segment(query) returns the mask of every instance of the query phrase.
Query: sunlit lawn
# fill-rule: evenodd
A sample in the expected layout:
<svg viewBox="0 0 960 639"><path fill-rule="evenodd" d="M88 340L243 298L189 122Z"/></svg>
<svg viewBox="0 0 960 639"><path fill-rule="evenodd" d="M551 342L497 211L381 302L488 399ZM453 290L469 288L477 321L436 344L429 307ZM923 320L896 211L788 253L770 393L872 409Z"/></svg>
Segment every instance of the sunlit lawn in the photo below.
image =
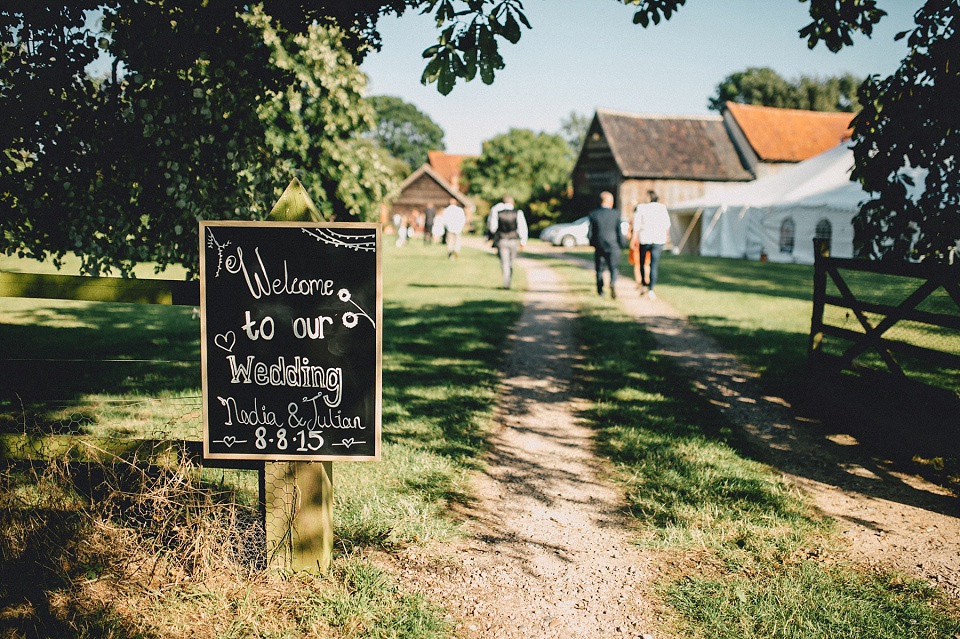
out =
<svg viewBox="0 0 960 639"><path fill-rule="evenodd" d="M855 361L870 373L825 376L809 366L807 353L812 312L813 266L805 265L766 263L732 259L666 255L661 263L659 291L662 297L757 372L768 391L788 399L798 411L821 420L830 431L850 433L875 452L897 460L903 470L917 472L939 482L954 483L960 480L960 447L952 421L943 417L960 411L960 370L898 355L906 373L906 382L891 375L878 355L871 351ZM919 286L918 280L847 271L842 273L858 299L897 305ZM884 336L950 352L960 349L960 335L955 331L932 331L914 323L899 323ZM923 310L957 315L957 306L941 288L920 305ZM828 305L825 320L832 325L864 331L853 313ZM838 356L850 343L828 338L824 351ZM827 293L836 294L836 286L830 280ZM879 320L873 315L868 320L875 325Z"/></svg>
<svg viewBox="0 0 960 639"><path fill-rule="evenodd" d="M666 255L661 260L658 293L674 307L716 338L724 347L735 353L757 371L774 392L790 394L790 390L805 364L812 309L813 267L805 265L763 263L741 260Z"/></svg>
<svg viewBox="0 0 960 639"><path fill-rule="evenodd" d="M809 637L882 637L891 639L949 637L960 630L956 609L929 586L896 574L865 572L836 558L841 543L831 522L816 511L805 496L776 470L752 460L751 448L713 406L697 393L666 359L656 353L652 337L612 301L592 294L592 270L565 264L557 267L580 295L580 336L585 350L578 377L590 407L583 416L597 427L597 451L615 463L641 543L667 554L655 590L669 606L665 619L664 636L728 639L799 639ZM720 309L729 302L721 296L750 300L775 312L779 305L790 308L804 305L802 268L777 269L774 278L751 277L749 263L724 274L695 261L686 272L686 287L664 288L663 295L685 294L687 310L699 309L717 323L719 317L747 335L761 324L741 309ZM802 334L787 312L778 322L782 334ZM697 285L710 290L698 301ZM677 276L681 260L671 261Z"/></svg>
<svg viewBox="0 0 960 639"><path fill-rule="evenodd" d="M444 247L416 242L397 248L388 237L384 242L383 429L383 461L375 464L338 464L337 523L342 547L391 544L429 539L452 531L443 511L451 500L464 498L459 483L465 469L475 466L484 447L484 431L492 409L503 342L519 310L519 292L525 277L518 272L513 290L501 290L499 263L489 252L465 249L458 261L448 261ZM192 309L157 305L110 304L59 300L0 298L0 359L8 359L0 393L0 424L7 432L68 433L135 438L199 440L202 435L199 366L199 321ZM0 268L33 272L57 272L49 266L3 258ZM140 276L153 274L146 266Z"/></svg>
<svg viewBox="0 0 960 639"><path fill-rule="evenodd" d="M610 300L593 295L591 270L557 263L581 303L580 335L585 348L578 386L592 405L582 416L598 426L598 451L612 459L625 486L640 542L676 558L693 557L699 567L695 572L671 573L657 585L666 620L691 637L781 637L831 636L924 637L952 636L960 627L933 592L893 576L865 577L842 566L810 561L815 549L831 546L831 528L781 476L751 459L736 431L653 351L649 335ZM309 618L336 625L366 623L400 624L393 637L451 636L441 613L399 591L390 578L365 562L338 556L345 551L374 548L389 550L454 537L458 528L449 514L450 503L469 499L464 479L480 465L493 408L504 341L520 310L521 272L514 290L501 290L498 262L488 252L465 249L460 261L450 262L440 246L394 246L387 242L384 258L383 460L377 463L337 463L335 473L335 587L343 591L335 601L305 593L297 603ZM53 365L32 373L34 401L53 399L83 417L47 415L45 425L68 424L82 431L135 435L144 423L164 422L142 406L182 401L172 413L186 419L198 405L197 322L189 309L0 299L0 333L5 357L44 359L128 359L124 362L76 362L83 375ZM784 379L776 359L802 358L809 307L802 268L777 268L767 280L748 270L722 272L709 263L669 258L664 264L663 294L732 348L760 335L770 354L750 361L766 366L768 380ZM224 610L249 606L233 597L207 593ZM157 614L166 614L187 602L171 591ZM5 404L9 420L19 423L19 397ZM101 406L113 402L127 407L109 413ZM777 321L756 320L757 308Z"/></svg>

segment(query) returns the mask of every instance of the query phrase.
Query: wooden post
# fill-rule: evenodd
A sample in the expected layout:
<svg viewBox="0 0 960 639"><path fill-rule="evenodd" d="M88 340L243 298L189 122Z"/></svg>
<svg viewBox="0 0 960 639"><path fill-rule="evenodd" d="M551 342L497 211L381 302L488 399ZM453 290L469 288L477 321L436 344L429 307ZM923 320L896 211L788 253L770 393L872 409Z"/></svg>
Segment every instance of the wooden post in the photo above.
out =
<svg viewBox="0 0 960 639"><path fill-rule="evenodd" d="M814 238L814 264L813 297L811 327L808 346L808 363L813 363L815 357L820 354L823 336L823 317L825 305L827 274L826 260L829 256L829 243L821 238Z"/></svg>
<svg viewBox="0 0 960 639"><path fill-rule="evenodd" d="M332 560L333 538L333 473L332 462L265 462L262 484L264 521L266 536L267 560L269 565L297 570L314 569L324 572L328 571ZM300 182L294 177L268 216L269 221L323 221L319 211Z"/></svg>
<svg viewBox="0 0 960 639"><path fill-rule="evenodd" d="M296 570L312 570L327 571L331 565L333 542L333 462L264 462L263 505L268 565Z"/></svg>

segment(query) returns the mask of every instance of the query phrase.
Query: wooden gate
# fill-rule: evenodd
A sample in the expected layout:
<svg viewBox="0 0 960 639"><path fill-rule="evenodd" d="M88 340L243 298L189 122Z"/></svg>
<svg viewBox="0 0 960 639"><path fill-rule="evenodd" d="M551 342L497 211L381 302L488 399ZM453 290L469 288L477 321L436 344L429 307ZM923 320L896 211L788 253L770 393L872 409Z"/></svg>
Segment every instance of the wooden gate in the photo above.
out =
<svg viewBox="0 0 960 639"><path fill-rule="evenodd" d="M910 372L900 361L904 357L925 362L931 370L960 369L960 267L918 263L889 264L875 261L828 257L825 243L816 243L812 317L807 360L818 369L857 370L864 366L859 360L871 354L878 356L888 373L904 380L911 379ZM895 326L909 324L899 335L893 335ZM857 287L851 283L859 279Z"/></svg>

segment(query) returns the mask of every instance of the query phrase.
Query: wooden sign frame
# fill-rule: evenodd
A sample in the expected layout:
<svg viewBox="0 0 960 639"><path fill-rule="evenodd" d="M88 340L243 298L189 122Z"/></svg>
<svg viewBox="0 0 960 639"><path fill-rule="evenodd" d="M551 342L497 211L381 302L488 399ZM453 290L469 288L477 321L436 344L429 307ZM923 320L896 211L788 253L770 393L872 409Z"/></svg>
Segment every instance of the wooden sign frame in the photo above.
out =
<svg viewBox="0 0 960 639"><path fill-rule="evenodd" d="M200 308L204 443L204 458L279 461L374 461L380 459L382 408L382 232L379 224L263 221L200 221ZM349 360L359 352L360 366Z"/></svg>

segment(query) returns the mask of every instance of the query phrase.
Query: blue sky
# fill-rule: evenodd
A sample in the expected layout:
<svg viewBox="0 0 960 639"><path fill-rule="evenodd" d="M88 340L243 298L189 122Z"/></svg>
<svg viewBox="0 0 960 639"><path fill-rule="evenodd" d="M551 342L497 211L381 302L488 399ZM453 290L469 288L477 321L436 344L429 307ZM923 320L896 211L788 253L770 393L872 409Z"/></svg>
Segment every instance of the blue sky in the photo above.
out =
<svg viewBox="0 0 960 639"><path fill-rule="evenodd" d="M753 66L769 66L789 80L803 75L824 77L849 72L862 76L893 73L906 52L906 41L894 42L894 35L913 26L912 14L923 4L920 0L881 0L880 5L888 13L870 38L856 36L853 45L834 55L822 45L811 51L796 32L810 22L808 4L793 0L689 0L671 20L646 29L632 23L633 9L614 0L525 0L525 12L533 28L525 30L518 45L503 44L501 50L506 66L489 86L478 80L458 84L449 96L441 96L434 85L423 86L418 82L424 66L422 51L435 42L438 32L431 17L410 13L380 20L383 50L369 55L360 68L369 76L368 95L395 95L417 106L444 129L447 152L479 154L482 142L515 127L557 133L562 119L574 111L590 117L597 107L649 114L700 115L711 113L706 106L718 83L729 74Z"/></svg>

